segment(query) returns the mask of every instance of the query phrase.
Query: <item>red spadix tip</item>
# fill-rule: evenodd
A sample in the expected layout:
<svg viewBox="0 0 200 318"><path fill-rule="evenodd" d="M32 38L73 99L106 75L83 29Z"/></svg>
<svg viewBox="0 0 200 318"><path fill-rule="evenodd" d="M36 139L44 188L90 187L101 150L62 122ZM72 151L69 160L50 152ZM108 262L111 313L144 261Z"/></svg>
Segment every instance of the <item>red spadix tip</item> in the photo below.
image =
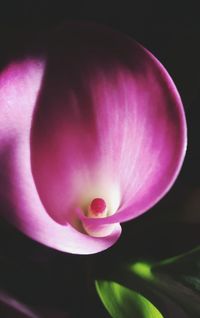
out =
<svg viewBox="0 0 200 318"><path fill-rule="evenodd" d="M105 212L106 208L106 202L101 198L96 198L94 199L93 199L90 205L90 209L92 213L97 215L102 213Z"/></svg>

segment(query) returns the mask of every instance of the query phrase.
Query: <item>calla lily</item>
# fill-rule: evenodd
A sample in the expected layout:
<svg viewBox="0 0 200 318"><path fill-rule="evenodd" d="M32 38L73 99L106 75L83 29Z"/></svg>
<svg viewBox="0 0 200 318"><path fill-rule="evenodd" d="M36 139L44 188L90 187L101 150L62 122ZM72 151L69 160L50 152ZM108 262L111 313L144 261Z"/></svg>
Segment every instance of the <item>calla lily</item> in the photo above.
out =
<svg viewBox="0 0 200 318"><path fill-rule="evenodd" d="M156 58L146 49L129 37L108 28L89 23L68 22L52 38L45 53L40 57L31 57L11 63L0 74L0 127L1 211L8 220L29 237L55 249L72 253L85 254L96 253L113 245L122 233L120 223L137 217L149 209L161 199L171 187L180 170L186 150L186 124L181 99L168 73Z"/></svg>

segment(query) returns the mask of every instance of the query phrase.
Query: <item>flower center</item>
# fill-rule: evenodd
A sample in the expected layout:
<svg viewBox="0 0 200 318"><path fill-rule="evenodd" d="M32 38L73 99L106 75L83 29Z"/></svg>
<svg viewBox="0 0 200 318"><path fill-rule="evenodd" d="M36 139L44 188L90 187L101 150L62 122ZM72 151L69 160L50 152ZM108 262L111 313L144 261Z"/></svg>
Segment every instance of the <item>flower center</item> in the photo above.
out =
<svg viewBox="0 0 200 318"><path fill-rule="evenodd" d="M111 215L116 211L110 209L110 205L107 205L105 200L102 198L96 197L98 198L93 199L89 205L87 211L85 211L87 216L82 222L83 227L86 233L91 236L96 237L103 237L111 234L114 229L116 225L115 223L113 224L104 224L99 223L91 222L90 218L105 218L110 215Z"/></svg>
<svg viewBox="0 0 200 318"><path fill-rule="evenodd" d="M106 216L107 212L107 208L106 203L104 200L105 199L100 198L96 198L94 199L93 199L88 209L88 216L93 217L102 217Z"/></svg>

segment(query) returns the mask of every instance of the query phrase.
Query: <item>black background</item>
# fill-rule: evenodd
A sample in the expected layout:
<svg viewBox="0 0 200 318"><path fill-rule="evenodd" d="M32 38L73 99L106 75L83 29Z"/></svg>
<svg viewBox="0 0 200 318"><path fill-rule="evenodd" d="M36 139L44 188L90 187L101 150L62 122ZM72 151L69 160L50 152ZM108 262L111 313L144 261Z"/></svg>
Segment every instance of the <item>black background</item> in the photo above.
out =
<svg viewBox="0 0 200 318"><path fill-rule="evenodd" d="M199 143L200 127L199 113L200 91L200 14L197 6L198 2L189 2L140 1L121 2L116 3L97 1L90 2L84 1L28 1L8 1L0 3L0 68L4 68L10 61L24 52L43 34L68 19L81 19L93 21L105 24L130 35L147 48L162 62L174 80L182 98L186 113L188 125L189 144L185 162L180 175L173 188L159 204L145 215L136 220L124 224L122 237L117 244L108 250L96 255L84 256L66 254L49 249L25 237L2 220L0 224L0 288L36 310L40 317L50 318L54 311L58 310L66 313L62 317L92 317L103 318L109 317L97 297L94 286L94 279L99 277L103 278L109 275L119 264L144 257L158 259L174 255L187 250L199 244L200 199L196 194L200 188L200 171L199 167L200 151ZM16 313L7 314L2 304L0 308L0 317L7 318L18 317ZM54 317L59 318L58 312ZM48 309L49 313L43 313Z"/></svg>

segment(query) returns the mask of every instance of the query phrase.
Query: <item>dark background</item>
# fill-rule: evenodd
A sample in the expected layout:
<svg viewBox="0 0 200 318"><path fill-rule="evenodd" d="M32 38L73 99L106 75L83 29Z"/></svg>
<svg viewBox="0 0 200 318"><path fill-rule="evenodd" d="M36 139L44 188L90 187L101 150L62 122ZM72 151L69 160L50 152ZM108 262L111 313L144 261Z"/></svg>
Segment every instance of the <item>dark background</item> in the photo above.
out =
<svg viewBox="0 0 200 318"><path fill-rule="evenodd" d="M0 3L0 68L4 68L7 63L27 50L43 35L67 19L80 19L89 20L105 24L130 35L147 48L162 62L174 80L182 98L186 113L188 125L189 144L185 162L180 175L173 188L157 206L140 218L123 225L123 234L117 244L108 250L96 255L84 256L66 254L49 249L25 237L2 220L0 224L0 289L39 312L38 317L50 318L54 311L64 312L63 317L92 317L103 318L109 317L98 298L94 286L94 279L108 277L110 272L114 271L121 263L144 258L159 259L171 256L186 251L200 243L199 233L200 211L200 176L199 161L200 157L199 142L200 126L199 113L200 91L200 14L197 6L198 2L180 1L172 2L156 1L136 1L113 3L109 1L105 4L101 1L94 1L90 3L86 1L8 1ZM5 305L0 305L0 317L16 318L18 314L9 312L6 317ZM56 313L54 317L59 318L62 313Z"/></svg>

